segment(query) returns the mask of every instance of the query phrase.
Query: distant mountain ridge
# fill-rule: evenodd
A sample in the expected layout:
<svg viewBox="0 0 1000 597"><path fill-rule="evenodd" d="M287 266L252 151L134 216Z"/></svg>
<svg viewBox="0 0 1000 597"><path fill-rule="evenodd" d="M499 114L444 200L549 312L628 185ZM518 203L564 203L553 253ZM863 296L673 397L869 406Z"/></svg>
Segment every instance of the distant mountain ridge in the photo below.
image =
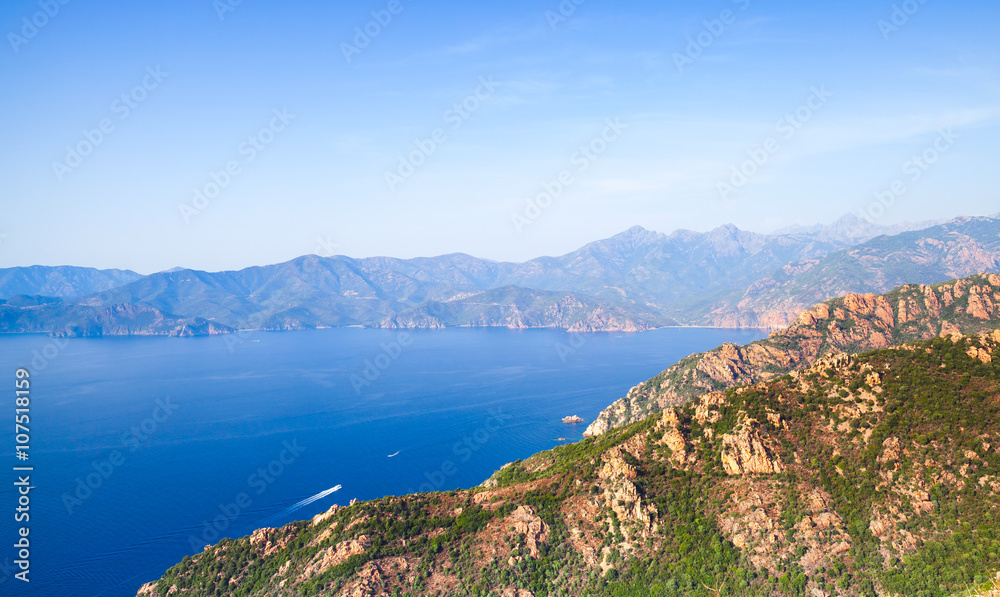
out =
<svg viewBox="0 0 1000 597"><path fill-rule="evenodd" d="M0 298L7 298L18 295L35 295L66 298L81 296L112 289L142 278L141 274L128 270L100 270L92 268L65 266L59 267L39 266L0 269Z"/></svg>
<svg viewBox="0 0 1000 597"><path fill-rule="evenodd" d="M499 262L458 254L413 259L304 256L284 263L219 273L177 268L145 276L117 270L100 271L83 268L15 268L0 271L0 294L8 303L0 306L0 331L101 335L122 333L160 334L179 329L218 333L247 329L288 330L356 325L391 328L410 327L499 326L515 328L549 327L578 331L639 331L674 325L781 327L814 302L848 292L882 291L896 282L932 283L993 269L1000 261L1000 221L990 218L962 218L921 230L911 230L931 222L881 227L849 215L828 226L793 229L786 234L757 234L727 224L705 233L679 230L667 235L637 227L558 257L542 257L522 263ZM95 316L94 309L128 306L158 313L147 327ZM33 305L15 296L60 297L62 304Z"/></svg>

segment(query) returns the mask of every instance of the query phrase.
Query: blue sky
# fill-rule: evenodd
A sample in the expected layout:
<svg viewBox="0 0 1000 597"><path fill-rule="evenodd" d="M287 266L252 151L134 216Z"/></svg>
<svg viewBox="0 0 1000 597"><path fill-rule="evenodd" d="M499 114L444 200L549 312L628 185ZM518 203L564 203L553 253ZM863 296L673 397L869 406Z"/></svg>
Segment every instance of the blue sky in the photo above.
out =
<svg viewBox="0 0 1000 597"><path fill-rule="evenodd" d="M9 0L0 10L0 82L0 163L0 267L37 264L128 268L147 273L177 266L216 270L279 262L307 253L413 257L459 252L505 261L562 253L636 225L664 232L680 228L707 230L724 223L764 232L796 223L830 222L847 212L864 213L882 223L998 212L995 174L1000 138L1000 4L984 1L850 1L811 3L756 0L668 3L585 0L485 3L385 0L348 3L185 0L157 3Z"/></svg>

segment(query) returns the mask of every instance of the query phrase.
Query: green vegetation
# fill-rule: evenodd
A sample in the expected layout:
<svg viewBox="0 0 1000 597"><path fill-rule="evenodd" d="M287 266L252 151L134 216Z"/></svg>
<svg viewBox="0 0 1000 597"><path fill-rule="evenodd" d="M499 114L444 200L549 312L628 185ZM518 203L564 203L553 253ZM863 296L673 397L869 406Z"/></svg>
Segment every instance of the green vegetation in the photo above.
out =
<svg viewBox="0 0 1000 597"><path fill-rule="evenodd" d="M283 596L332 595L364 588L373 594L498 596L518 588L540 596L807 596L818 590L830 595L948 597L990 580L1000 564L1000 358L990 359L998 344L985 338L935 339L900 348L835 358L765 384L736 389L608 433L511 463L476 490L386 498L338 509L320 524L300 522L252 539L227 540L169 570L155 587L157 595L190 595ZM780 465L781 473L732 472L739 449Z"/></svg>

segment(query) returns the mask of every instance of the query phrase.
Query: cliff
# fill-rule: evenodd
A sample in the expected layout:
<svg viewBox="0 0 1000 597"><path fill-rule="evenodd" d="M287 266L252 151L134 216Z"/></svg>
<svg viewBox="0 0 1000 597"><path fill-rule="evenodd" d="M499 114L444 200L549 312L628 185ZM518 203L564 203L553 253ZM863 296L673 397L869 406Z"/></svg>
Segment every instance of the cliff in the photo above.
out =
<svg viewBox="0 0 1000 597"><path fill-rule="evenodd" d="M772 381L715 392L630 425L505 466L476 489L385 498L331 509L308 520L207 547L138 591L144 597L228 595L266 596L487 595L521 597L576 595L911 596L945 597L976 585L986 589L1000 563L1000 331L974 336L951 335L857 356L835 354ZM873 299L872 317L885 317Z"/></svg>
<svg viewBox="0 0 1000 597"><path fill-rule="evenodd" d="M630 389L627 395L606 408L587 429L586 435L601 434L612 428L640 420L667 407L683 404L704 393L744 384L773 379L790 371L810 364L823 355L839 352L855 353L885 348L950 332L973 333L1000 326L1000 274L970 276L964 279L930 286L906 285L883 295L849 295L821 303L800 314L793 324L785 329L772 332L769 338L744 346L726 344L712 351L687 357L653 378Z"/></svg>

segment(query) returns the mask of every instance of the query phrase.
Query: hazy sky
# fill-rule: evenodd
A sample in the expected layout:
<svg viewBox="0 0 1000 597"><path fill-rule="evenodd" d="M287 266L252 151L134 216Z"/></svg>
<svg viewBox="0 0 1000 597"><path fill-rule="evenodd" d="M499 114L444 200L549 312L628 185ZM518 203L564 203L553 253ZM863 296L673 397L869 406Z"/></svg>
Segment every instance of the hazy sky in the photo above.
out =
<svg viewBox="0 0 1000 597"><path fill-rule="evenodd" d="M678 228L706 230L728 222L764 232L795 223L829 222L848 212L864 212L883 223L1000 211L995 179L1000 145L1000 5L994 0L646 2L584 0L503 2L178 0L157 3L90 0L5 0L0 12L5 44L0 50L0 202L0 267L36 264L131 268L144 274L176 266L215 270L278 262L308 253L413 257L458 252L507 261L564 253L637 224L666 233Z"/></svg>

